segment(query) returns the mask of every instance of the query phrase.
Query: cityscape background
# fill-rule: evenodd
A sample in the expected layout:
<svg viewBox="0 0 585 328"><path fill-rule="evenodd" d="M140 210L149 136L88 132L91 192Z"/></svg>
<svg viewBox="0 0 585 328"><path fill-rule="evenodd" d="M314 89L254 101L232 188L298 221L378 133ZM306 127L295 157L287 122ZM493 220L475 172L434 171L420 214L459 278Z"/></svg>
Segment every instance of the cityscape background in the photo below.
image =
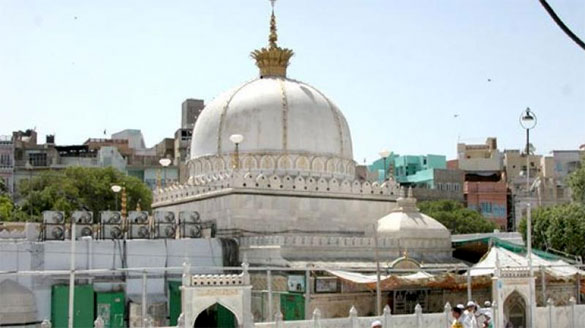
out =
<svg viewBox="0 0 585 328"><path fill-rule="evenodd" d="M282 1L278 3L279 43L296 51L289 70L290 78L300 77L324 91L345 113L353 133L355 159L359 162L375 160L380 149L388 148L400 153L436 153L456 157L455 142L482 143L485 136L497 136L501 149L521 147L524 133L518 124L519 113L529 105L538 115L539 123L532 137L537 151L544 154L554 149L575 149L583 138L582 124L585 120L585 59L576 47L549 18L538 2L526 0L514 1L503 0L468 3L451 0L432 2L413 7L410 1L371 1L356 3L352 1ZM56 133L58 144L78 144L90 137L97 138L128 128L142 129L148 147L175 131L179 117L175 107L186 98L193 97L209 101L219 93L257 75L257 70L249 56L251 50L266 43L267 22L265 1L225 0L220 8L212 1L177 1L164 6L155 1L103 2L98 3L23 1L4 3L0 11L1 64L0 88L1 130L5 135L17 128L36 128L40 135ZM585 35L585 2L553 0L551 4L566 23L579 35Z"/></svg>

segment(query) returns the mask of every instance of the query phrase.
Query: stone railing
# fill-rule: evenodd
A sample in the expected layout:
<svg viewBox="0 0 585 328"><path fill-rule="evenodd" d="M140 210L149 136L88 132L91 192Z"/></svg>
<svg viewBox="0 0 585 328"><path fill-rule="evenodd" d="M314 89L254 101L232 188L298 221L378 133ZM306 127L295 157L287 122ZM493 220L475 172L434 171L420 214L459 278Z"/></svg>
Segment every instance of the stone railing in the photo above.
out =
<svg viewBox="0 0 585 328"><path fill-rule="evenodd" d="M550 298L547 302L547 307L539 307L536 309L535 324L535 328L577 328L585 326L585 304L578 305L575 298L571 296L568 306L554 306L554 302Z"/></svg>
<svg viewBox="0 0 585 328"><path fill-rule="evenodd" d="M240 247L261 246L301 247L325 246L351 248L367 248L372 249L374 246L374 240L372 236L360 237L326 236L308 236L299 235L295 236L262 236L240 237ZM435 249L445 247L445 242L441 239L431 240L421 238L417 243L416 248L422 248ZM393 248L411 246L409 245L401 245L397 239L393 237L378 237L378 247L383 248Z"/></svg>
<svg viewBox="0 0 585 328"><path fill-rule="evenodd" d="M450 327L453 320L451 313L451 305L447 302L443 312L433 313L423 313L421 306L417 304L413 314L393 315L388 305L384 308L383 315L370 317L360 317L355 307L350 308L349 317L328 319L321 318L321 313L318 308L313 311L312 319L308 320L283 321L283 315L279 310L275 317L275 321L271 322L255 323L251 326L244 325L245 328L283 328L288 327L293 328L354 328L369 327L373 321L378 320L382 323L382 328L395 328L399 327L418 328L441 328ZM581 328L585 320L585 304L577 305L575 300L572 296L569 306L555 307L551 300L547 306L537 308L534 328ZM94 323L94 328L104 328L104 321L98 316ZM181 313L176 328L184 328L184 318ZM48 320L44 320L41 324L41 328L50 328L52 323ZM147 318L143 327L152 327L152 321ZM491 312L495 313L497 309L493 308ZM494 324L498 322L492 318ZM505 328L495 326L493 328Z"/></svg>
<svg viewBox="0 0 585 328"><path fill-rule="evenodd" d="M218 286L216 287L225 286L235 286L244 285L244 274L231 274L233 275L225 274L217 274L215 275L192 275L191 280L191 286Z"/></svg>
<svg viewBox="0 0 585 328"><path fill-rule="evenodd" d="M157 206L179 202L234 189L242 189L260 192L264 191L294 193L313 193L326 194L332 197L352 197L388 199L396 199L400 191L399 186L393 181L388 181L383 183L354 180L339 180L334 177L330 178L305 176L299 175L295 176L289 175L282 176L276 175L267 176L262 173L240 172L215 173L207 176L192 177L187 184L177 185L154 191L153 196L153 205Z"/></svg>
<svg viewBox="0 0 585 328"><path fill-rule="evenodd" d="M384 307L383 316L365 317L359 317L356 308L352 307L349 312L349 316L345 318L325 319L321 319L321 313L319 309L315 309L311 320L283 321L280 311L276 314L274 322L260 323L256 323L254 327L279 328L289 327L302 328L311 328L315 327L326 328L334 328L343 327L351 328L370 327L373 321L378 320L382 323L383 328L397 327L428 328L442 328L449 327L452 321L451 312L451 306L447 302L444 312L434 313L423 313L421 305L416 305L414 314L398 315L392 315L389 306Z"/></svg>
<svg viewBox="0 0 585 328"><path fill-rule="evenodd" d="M530 273L528 269L524 267L503 267L505 268L500 268L500 277L513 278L522 278L529 277Z"/></svg>

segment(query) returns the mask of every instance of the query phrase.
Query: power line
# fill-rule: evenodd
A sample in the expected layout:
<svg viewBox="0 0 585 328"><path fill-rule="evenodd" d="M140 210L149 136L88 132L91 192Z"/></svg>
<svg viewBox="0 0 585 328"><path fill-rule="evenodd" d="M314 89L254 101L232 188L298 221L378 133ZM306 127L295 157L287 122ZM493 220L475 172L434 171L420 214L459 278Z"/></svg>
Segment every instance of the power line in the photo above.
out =
<svg viewBox="0 0 585 328"><path fill-rule="evenodd" d="M544 8L551 17L553 20L561 29L566 34L579 46L584 50L585 50L585 42L584 42L568 28L552 8L546 1L547 0L539 0L539 1Z"/></svg>

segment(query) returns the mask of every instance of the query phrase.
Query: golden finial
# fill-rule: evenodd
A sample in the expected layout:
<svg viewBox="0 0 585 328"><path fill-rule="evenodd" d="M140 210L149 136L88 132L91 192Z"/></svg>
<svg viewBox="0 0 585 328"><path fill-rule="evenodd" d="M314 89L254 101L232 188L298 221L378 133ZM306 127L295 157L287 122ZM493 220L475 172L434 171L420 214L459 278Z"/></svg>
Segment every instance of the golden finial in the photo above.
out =
<svg viewBox="0 0 585 328"><path fill-rule="evenodd" d="M272 6L272 10L270 22L269 47L255 50L251 52L251 57L256 60L256 64L259 68L261 77L270 76L277 76L286 77L286 70L288 66L290 57L293 55L293 50L278 47L277 42L278 39L277 34L276 20L274 12L274 6L275 0L270 0Z"/></svg>
<svg viewBox="0 0 585 328"><path fill-rule="evenodd" d="M272 8L271 18L270 23L270 27L269 42L270 48L277 48L277 44L276 43L278 38L277 35L276 20L274 12L274 6L275 0L270 0Z"/></svg>

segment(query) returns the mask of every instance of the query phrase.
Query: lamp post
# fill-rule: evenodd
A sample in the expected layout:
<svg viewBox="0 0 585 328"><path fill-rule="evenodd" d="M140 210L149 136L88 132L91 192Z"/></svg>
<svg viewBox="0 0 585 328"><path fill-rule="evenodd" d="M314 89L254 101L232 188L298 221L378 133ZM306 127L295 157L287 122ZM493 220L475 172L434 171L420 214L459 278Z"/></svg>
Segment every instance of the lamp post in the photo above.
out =
<svg viewBox="0 0 585 328"><path fill-rule="evenodd" d="M235 147L235 152L233 161L232 166L233 169L239 169L239 144L244 140L244 136L240 134L232 134L229 138L232 143L234 143Z"/></svg>
<svg viewBox="0 0 585 328"><path fill-rule="evenodd" d="M29 185L29 195L28 199L29 203L29 220L33 222L33 211L32 196L33 190L32 177L32 173L33 167L29 160L25 163L25 167L29 174L29 181L28 179Z"/></svg>
<svg viewBox="0 0 585 328"><path fill-rule="evenodd" d="M384 175L383 179L385 182L387 178L387 174L386 161L387 157L390 155L390 151L386 149L383 149L383 150L379 152L379 154L383 159L383 163Z"/></svg>
<svg viewBox="0 0 585 328"><path fill-rule="evenodd" d="M167 158L161 158L159 161L159 162L163 168L163 180L164 182L163 187L166 187L166 169L171 163L171 159Z"/></svg>
<svg viewBox="0 0 585 328"><path fill-rule="evenodd" d="M525 111L523 111L520 117L520 124L526 131L526 146L525 150L526 162L526 186L527 208L527 257L529 270L530 284L529 301L530 327L534 327L534 295L533 287L534 285L534 275L532 263L532 237L530 191L530 136L530 130L534 128L537 122L536 115L527 107Z"/></svg>
<svg viewBox="0 0 585 328"><path fill-rule="evenodd" d="M118 185L113 185L112 184L111 189L115 194L115 210L118 210L118 194L122 189L122 187Z"/></svg>

